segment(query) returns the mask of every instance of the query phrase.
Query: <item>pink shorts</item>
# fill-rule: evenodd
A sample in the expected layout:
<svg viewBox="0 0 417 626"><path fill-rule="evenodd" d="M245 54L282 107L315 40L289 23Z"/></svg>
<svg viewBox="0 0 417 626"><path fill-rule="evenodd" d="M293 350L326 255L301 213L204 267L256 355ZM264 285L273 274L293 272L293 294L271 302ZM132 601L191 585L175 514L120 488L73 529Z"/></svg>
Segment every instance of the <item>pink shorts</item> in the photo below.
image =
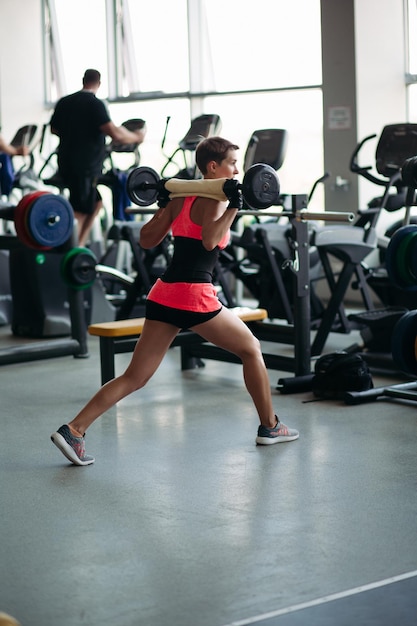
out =
<svg viewBox="0 0 417 626"><path fill-rule="evenodd" d="M183 282L169 283L164 282L158 278L148 294L147 299L168 307L200 313L209 313L217 311L223 306L217 297L217 293L212 283L181 283Z"/></svg>

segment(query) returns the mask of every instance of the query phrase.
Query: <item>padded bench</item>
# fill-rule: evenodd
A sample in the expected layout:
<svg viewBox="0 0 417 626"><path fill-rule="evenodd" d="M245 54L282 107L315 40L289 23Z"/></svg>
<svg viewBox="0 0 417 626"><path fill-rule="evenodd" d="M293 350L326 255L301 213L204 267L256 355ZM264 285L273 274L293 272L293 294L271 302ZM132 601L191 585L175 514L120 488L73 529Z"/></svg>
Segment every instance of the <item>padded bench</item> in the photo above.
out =
<svg viewBox="0 0 417 626"><path fill-rule="evenodd" d="M101 381L102 385L115 377L115 354L132 352L143 329L145 318L137 318L117 321L92 324L88 328L89 335L100 337L100 349ZM191 347L204 344L206 347L201 357L240 363L239 359L234 355L209 344L197 334L189 330L180 331L170 347L181 347L181 370L192 369L197 366L199 357L192 353ZM236 307L229 309L248 325L265 320L268 314L266 310L257 308L253 309L248 307Z"/></svg>

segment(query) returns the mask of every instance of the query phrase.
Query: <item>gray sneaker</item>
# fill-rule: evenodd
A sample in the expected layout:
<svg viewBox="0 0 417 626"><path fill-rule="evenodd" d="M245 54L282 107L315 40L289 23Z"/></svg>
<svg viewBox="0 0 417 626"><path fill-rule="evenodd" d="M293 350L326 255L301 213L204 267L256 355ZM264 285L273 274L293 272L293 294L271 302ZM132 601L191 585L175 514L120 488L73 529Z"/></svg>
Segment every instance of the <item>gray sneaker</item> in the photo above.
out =
<svg viewBox="0 0 417 626"><path fill-rule="evenodd" d="M262 425L259 426L256 441L257 445L268 445L296 440L299 436L299 432L295 429L291 429L282 423L277 419L277 425L273 428L269 428Z"/></svg>
<svg viewBox="0 0 417 626"><path fill-rule="evenodd" d="M85 448L84 437L76 437L72 435L68 426L63 424L56 432L51 435L52 442L57 446L67 459L71 461L74 464L82 466L91 464L95 461L94 457L85 454Z"/></svg>

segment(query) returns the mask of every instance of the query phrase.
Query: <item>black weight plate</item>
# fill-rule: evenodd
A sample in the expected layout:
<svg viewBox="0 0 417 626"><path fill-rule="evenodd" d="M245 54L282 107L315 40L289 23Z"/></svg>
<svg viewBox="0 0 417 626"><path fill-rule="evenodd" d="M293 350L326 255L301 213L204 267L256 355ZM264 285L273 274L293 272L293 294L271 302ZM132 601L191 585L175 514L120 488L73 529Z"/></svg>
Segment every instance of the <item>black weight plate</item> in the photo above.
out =
<svg viewBox="0 0 417 626"><path fill-rule="evenodd" d="M416 226L415 236L409 244L407 248L407 264L411 276L414 280L417 285L417 228Z"/></svg>
<svg viewBox="0 0 417 626"><path fill-rule="evenodd" d="M71 286L71 277L69 271L72 257L80 252L84 248L76 247L69 250L63 257L60 266L60 270L61 276L63 280L67 285Z"/></svg>
<svg viewBox="0 0 417 626"><path fill-rule="evenodd" d="M415 345L417 334L417 311L409 311L402 316L395 326L392 337L392 354L394 362L399 369L405 372L413 374L417 374L417 362L415 352Z"/></svg>
<svg viewBox="0 0 417 626"><path fill-rule="evenodd" d="M93 252L87 248L79 247L70 250L64 257L61 264L61 275L65 283L72 288L78 290L86 289L94 283L96 276L96 270L97 260Z"/></svg>
<svg viewBox="0 0 417 626"><path fill-rule="evenodd" d="M396 269L401 280L407 285L413 285L417 283L411 272L409 261L409 251L417 235L417 228L412 232L407 233L400 243L397 250L396 257Z"/></svg>
<svg viewBox="0 0 417 626"><path fill-rule="evenodd" d="M157 172L150 167L142 166L131 171L127 178L126 185L127 192L130 199L135 205L146 207L151 205L157 201L157 183L159 182L160 178Z"/></svg>
<svg viewBox="0 0 417 626"><path fill-rule="evenodd" d="M242 183L242 193L247 204L250 208L255 210L260 209L265 209L278 204L280 195L280 183L276 171L270 166L266 164L258 163L251 166L245 173Z"/></svg>
<svg viewBox="0 0 417 626"><path fill-rule="evenodd" d="M73 210L69 202L62 196L54 194L46 194L40 196L33 201L27 214L27 223L28 231L33 239L41 246L47 246L52 248L57 247L63 244L69 239L72 234L74 221Z"/></svg>
<svg viewBox="0 0 417 626"><path fill-rule="evenodd" d="M403 280L399 274L397 262L398 262L397 254L400 245L406 236L410 233L415 231L417 227L416 225L410 224L410 225L399 228L392 236L386 250L385 259L385 264L390 281L396 286L406 291L412 291L417 290L417 283L410 283Z"/></svg>

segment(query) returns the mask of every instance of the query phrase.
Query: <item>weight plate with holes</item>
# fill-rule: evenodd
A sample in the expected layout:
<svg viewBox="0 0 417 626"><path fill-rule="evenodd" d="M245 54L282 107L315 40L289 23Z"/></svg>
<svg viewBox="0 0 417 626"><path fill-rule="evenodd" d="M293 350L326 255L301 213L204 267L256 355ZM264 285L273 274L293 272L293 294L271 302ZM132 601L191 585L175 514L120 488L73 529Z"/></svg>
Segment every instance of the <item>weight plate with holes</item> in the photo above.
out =
<svg viewBox="0 0 417 626"><path fill-rule="evenodd" d="M157 185L160 179L160 177L154 169L145 166L141 166L131 171L127 178L126 185L128 195L131 201L138 206L146 207L155 203L157 199Z"/></svg>
<svg viewBox="0 0 417 626"><path fill-rule="evenodd" d="M258 163L251 166L245 173L242 183L242 191L245 201L250 208L254 210L260 210L268 208L279 203L280 193L280 183L276 172L269 164Z"/></svg>
<svg viewBox="0 0 417 626"><path fill-rule="evenodd" d="M72 207L68 201L62 196L54 194L46 194L35 199L27 213L27 223L28 231L33 239L41 245L56 248L68 241L73 231L73 224L74 220Z"/></svg>

